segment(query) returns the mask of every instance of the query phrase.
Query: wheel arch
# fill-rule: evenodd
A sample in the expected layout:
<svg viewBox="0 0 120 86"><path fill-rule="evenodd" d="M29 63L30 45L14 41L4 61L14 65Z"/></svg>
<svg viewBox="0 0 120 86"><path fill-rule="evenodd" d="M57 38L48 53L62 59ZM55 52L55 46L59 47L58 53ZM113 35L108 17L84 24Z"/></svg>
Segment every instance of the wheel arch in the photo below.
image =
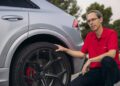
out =
<svg viewBox="0 0 120 86"><path fill-rule="evenodd" d="M10 62L9 65L6 65L10 67L11 70L12 64L13 63L15 58L17 54L18 52L19 54L19 51L23 49L25 47L31 44L31 43L40 42L48 42L56 44L59 44L63 46L68 47L65 42L64 43L61 39L60 41L60 38L58 38L52 35L46 34L39 34L32 36L23 41L17 48L14 53ZM71 71L73 74L74 70L73 62L72 58L69 58L71 56L67 55L68 59L71 65ZM49 38L48 39L48 37L49 37ZM52 39L52 40L51 41L51 39ZM8 64L8 63L7 62L7 64Z"/></svg>

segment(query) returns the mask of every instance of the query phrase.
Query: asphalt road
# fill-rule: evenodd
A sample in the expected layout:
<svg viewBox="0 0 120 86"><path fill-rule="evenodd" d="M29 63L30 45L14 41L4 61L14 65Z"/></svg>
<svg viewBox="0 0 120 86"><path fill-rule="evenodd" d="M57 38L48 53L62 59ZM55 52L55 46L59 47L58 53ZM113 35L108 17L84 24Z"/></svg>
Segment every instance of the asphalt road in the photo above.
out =
<svg viewBox="0 0 120 86"><path fill-rule="evenodd" d="M72 75L71 80L75 79L80 73L75 73L77 74ZM115 86L120 86L120 81L114 85Z"/></svg>

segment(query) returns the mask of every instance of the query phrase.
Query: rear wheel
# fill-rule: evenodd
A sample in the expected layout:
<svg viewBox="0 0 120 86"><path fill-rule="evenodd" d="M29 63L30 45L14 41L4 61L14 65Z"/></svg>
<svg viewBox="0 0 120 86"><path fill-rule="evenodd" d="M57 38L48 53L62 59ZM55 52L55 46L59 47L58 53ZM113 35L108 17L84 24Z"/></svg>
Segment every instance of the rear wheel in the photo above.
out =
<svg viewBox="0 0 120 86"><path fill-rule="evenodd" d="M67 85L70 79L70 65L68 60L65 54L61 52L55 52L56 46L50 43L42 42L38 42L40 43L35 43L30 45L25 48L18 54L17 54L13 63L12 66L11 74L12 86L62 86Z"/></svg>

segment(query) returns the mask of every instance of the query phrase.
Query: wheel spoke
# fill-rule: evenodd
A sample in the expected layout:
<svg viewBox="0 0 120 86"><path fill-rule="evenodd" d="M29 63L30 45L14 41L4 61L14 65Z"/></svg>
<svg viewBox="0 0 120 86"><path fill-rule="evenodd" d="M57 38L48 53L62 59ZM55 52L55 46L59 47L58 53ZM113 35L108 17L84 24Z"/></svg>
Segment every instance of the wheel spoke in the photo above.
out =
<svg viewBox="0 0 120 86"><path fill-rule="evenodd" d="M66 73L68 72L65 70L61 72L56 75L52 74L47 74L46 72L45 76L47 77L54 78L58 78L62 76Z"/></svg>
<svg viewBox="0 0 120 86"><path fill-rule="evenodd" d="M54 80L53 78L49 84L49 86L52 86L54 82Z"/></svg>
<svg viewBox="0 0 120 86"><path fill-rule="evenodd" d="M56 77L61 77L62 76L66 73L68 72L65 70L64 70L56 75L58 76Z"/></svg>
<svg viewBox="0 0 120 86"><path fill-rule="evenodd" d="M57 74L57 78L58 76L59 82L60 82L62 86L64 86L63 81L62 82L63 78L62 78L65 74L66 72L67 74L67 70L63 70L63 71Z"/></svg>
<svg viewBox="0 0 120 86"><path fill-rule="evenodd" d="M61 57L57 57L59 58L55 57L58 59L54 59L53 51L51 50L49 50L48 54L49 52L49 60L43 68L43 70L45 70L49 68L52 64L57 62L61 60Z"/></svg>
<svg viewBox="0 0 120 86"><path fill-rule="evenodd" d="M63 72L58 75L50 74L45 74L46 77L52 78L52 80L57 80L60 84L61 86L65 86L64 85L62 81L58 76L61 75L65 74ZM65 72L65 71L64 70L64 72Z"/></svg>
<svg viewBox="0 0 120 86"><path fill-rule="evenodd" d="M43 86L47 86L47 83L44 77L43 79L42 77L41 81L43 85Z"/></svg>
<svg viewBox="0 0 120 86"><path fill-rule="evenodd" d="M58 59L53 60L49 60L47 64L43 67L43 71L44 70L48 69L51 65L60 61L61 59L61 57L56 58Z"/></svg>
<svg viewBox="0 0 120 86"><path fill-rule="evenodd" d="M57 76L53 74L45 74L45 77L52 78L57 78Z"/></svg>

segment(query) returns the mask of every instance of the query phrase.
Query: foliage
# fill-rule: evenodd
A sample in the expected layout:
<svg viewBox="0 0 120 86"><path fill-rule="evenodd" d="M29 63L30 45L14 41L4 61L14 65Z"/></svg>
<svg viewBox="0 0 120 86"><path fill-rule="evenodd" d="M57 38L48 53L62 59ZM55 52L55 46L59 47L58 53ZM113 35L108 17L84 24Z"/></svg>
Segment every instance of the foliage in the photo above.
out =
<svg viewBox="0 0 120 86"><path fill-rule="evenodd" d="M120 19L118 20L117 20L113 22L113 26L118 33L118 37L120 38Z"/></svg>
<svg viewBox="0 0 120 86"><path fill-rule="evenodd" d="M76 17L80 16L75 14L79 13L78 12L80 8L77 6L77 1L75 0L49 0L49 1L58 7L62 9L68 13Z"/></svg>
<svg viewBox="0 0 120 86"><path fill-rule="evenodd" d="M113 27L118 33L118 37L119 41L118 39L119 43L119 49L120 47L120 19L113 22Z"/></svg>

